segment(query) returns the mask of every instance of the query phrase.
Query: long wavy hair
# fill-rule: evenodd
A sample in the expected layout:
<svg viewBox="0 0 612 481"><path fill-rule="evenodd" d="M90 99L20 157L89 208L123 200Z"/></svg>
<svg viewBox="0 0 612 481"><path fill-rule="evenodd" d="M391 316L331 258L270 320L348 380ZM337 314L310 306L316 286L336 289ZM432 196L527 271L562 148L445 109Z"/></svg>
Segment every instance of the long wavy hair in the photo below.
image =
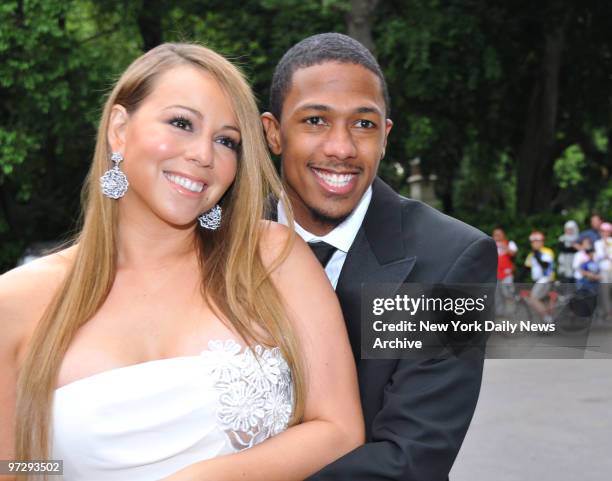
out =
<svg viewBox="0 0 612 481"><path fill-rule="evenodd" d="M109 167L110 148L107 139L111 108L116 104L124 106L129 113L136 111L152 90L159 75L179 65L191 65L202 69L214 77L230 98L238 121L242 139L235 181L222 198L223 220L220 228L213 232L194 227L198 256L202 277L202 294L220 317L230 324L248 345L273 343L279 346L291 369L294 386L294 412L292 423L299 422L304 412L304 375L296 338L279 293L270 278L270 273L288 254L291 242L290 237L273 265L266 268L260 256L260 242L264 229L262 220L269 195L282 197L282 186L267 151L256 103L249 85L237 68L220 55L200 45L180 43L168 43L156 47L135 60L121 76L106 101L99 126L93 161L83 189L82 229L76 237L76 254L66 276L35 330L18 376L16 415L16 454L18 459L47 459L49 455L50 425L53 395L61 362L78 329L91 318L106 300L114 281L117 268L117 202L101 195L98 180Z"/></svg>

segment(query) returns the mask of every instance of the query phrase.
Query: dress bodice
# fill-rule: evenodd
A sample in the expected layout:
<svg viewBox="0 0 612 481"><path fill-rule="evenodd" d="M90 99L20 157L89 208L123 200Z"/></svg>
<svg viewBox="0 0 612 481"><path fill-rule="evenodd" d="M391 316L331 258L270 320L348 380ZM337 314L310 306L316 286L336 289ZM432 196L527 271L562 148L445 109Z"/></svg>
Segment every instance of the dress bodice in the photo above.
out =
<svg viewBox="0 0 612 481"><path fill-rule="evenodd" d="M64 460L64 481L150 481L159 479L195 462L248 448L286 429L293 410L292 380L289 367L278 348L257 347L244 349L235 340L209 341L208 349L199 355L156 360L105 371L76 381L55 390L52 414L52 459Z"/></svg>

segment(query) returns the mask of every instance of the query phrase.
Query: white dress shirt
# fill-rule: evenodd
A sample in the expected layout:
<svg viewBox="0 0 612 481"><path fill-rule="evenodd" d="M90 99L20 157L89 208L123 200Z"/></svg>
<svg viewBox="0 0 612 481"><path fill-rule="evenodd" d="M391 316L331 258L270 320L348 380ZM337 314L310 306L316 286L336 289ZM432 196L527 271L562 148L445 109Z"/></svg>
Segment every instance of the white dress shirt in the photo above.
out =
<svg viewBox="0 0 612 481"><path fill-rule="evenodd" d="M334 289L336 288L340 274L348 252L362 224L371 200L372 194L372 189L370 185L366 191L355 209L346 219L327 234L323 236L317 236L306 230L296 222L294 222L296 232L305 242L318 242L322 241L331 245L337 249L325 267L325 271ZM277 206L278 222L284 225L288 225L286 214L283 204L279 201Z"/></svg>

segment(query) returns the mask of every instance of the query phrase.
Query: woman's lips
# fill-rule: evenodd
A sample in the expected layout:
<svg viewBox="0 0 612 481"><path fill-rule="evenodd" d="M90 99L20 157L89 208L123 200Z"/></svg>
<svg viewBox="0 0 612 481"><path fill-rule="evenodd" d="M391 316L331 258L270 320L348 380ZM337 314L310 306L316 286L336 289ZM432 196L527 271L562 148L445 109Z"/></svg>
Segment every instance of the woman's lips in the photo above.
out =
<svg viewBox="0 0 612 481"><path fill-rule="evenodd" d="M164 171L165 178L182 194L193 196L201 196L207 186L205 182L178 173Z"/></svg>

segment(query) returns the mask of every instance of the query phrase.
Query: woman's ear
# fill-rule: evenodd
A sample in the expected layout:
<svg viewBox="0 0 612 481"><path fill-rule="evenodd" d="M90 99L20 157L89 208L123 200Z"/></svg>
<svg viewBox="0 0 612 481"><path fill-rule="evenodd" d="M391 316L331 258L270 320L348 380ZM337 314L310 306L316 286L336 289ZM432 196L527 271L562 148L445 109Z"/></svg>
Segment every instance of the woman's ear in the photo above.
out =
<svg viewBox="0 0 612 481"><path fill-rule="evenodd" d="M107 135L107 140L111 148L111 152L125 152L126 133L129 116L125 108L122 105L114 104L111 110Z"/></svg>
<svg viewBox="0 0 612 481"><path fill-rule="evenodd" d="M271 151L276 155L280 155L282 152L282 145L280 139L280 126L279 122L273 114L269 112L266 112L261 115L261 118L268 145Z"/></svg>

